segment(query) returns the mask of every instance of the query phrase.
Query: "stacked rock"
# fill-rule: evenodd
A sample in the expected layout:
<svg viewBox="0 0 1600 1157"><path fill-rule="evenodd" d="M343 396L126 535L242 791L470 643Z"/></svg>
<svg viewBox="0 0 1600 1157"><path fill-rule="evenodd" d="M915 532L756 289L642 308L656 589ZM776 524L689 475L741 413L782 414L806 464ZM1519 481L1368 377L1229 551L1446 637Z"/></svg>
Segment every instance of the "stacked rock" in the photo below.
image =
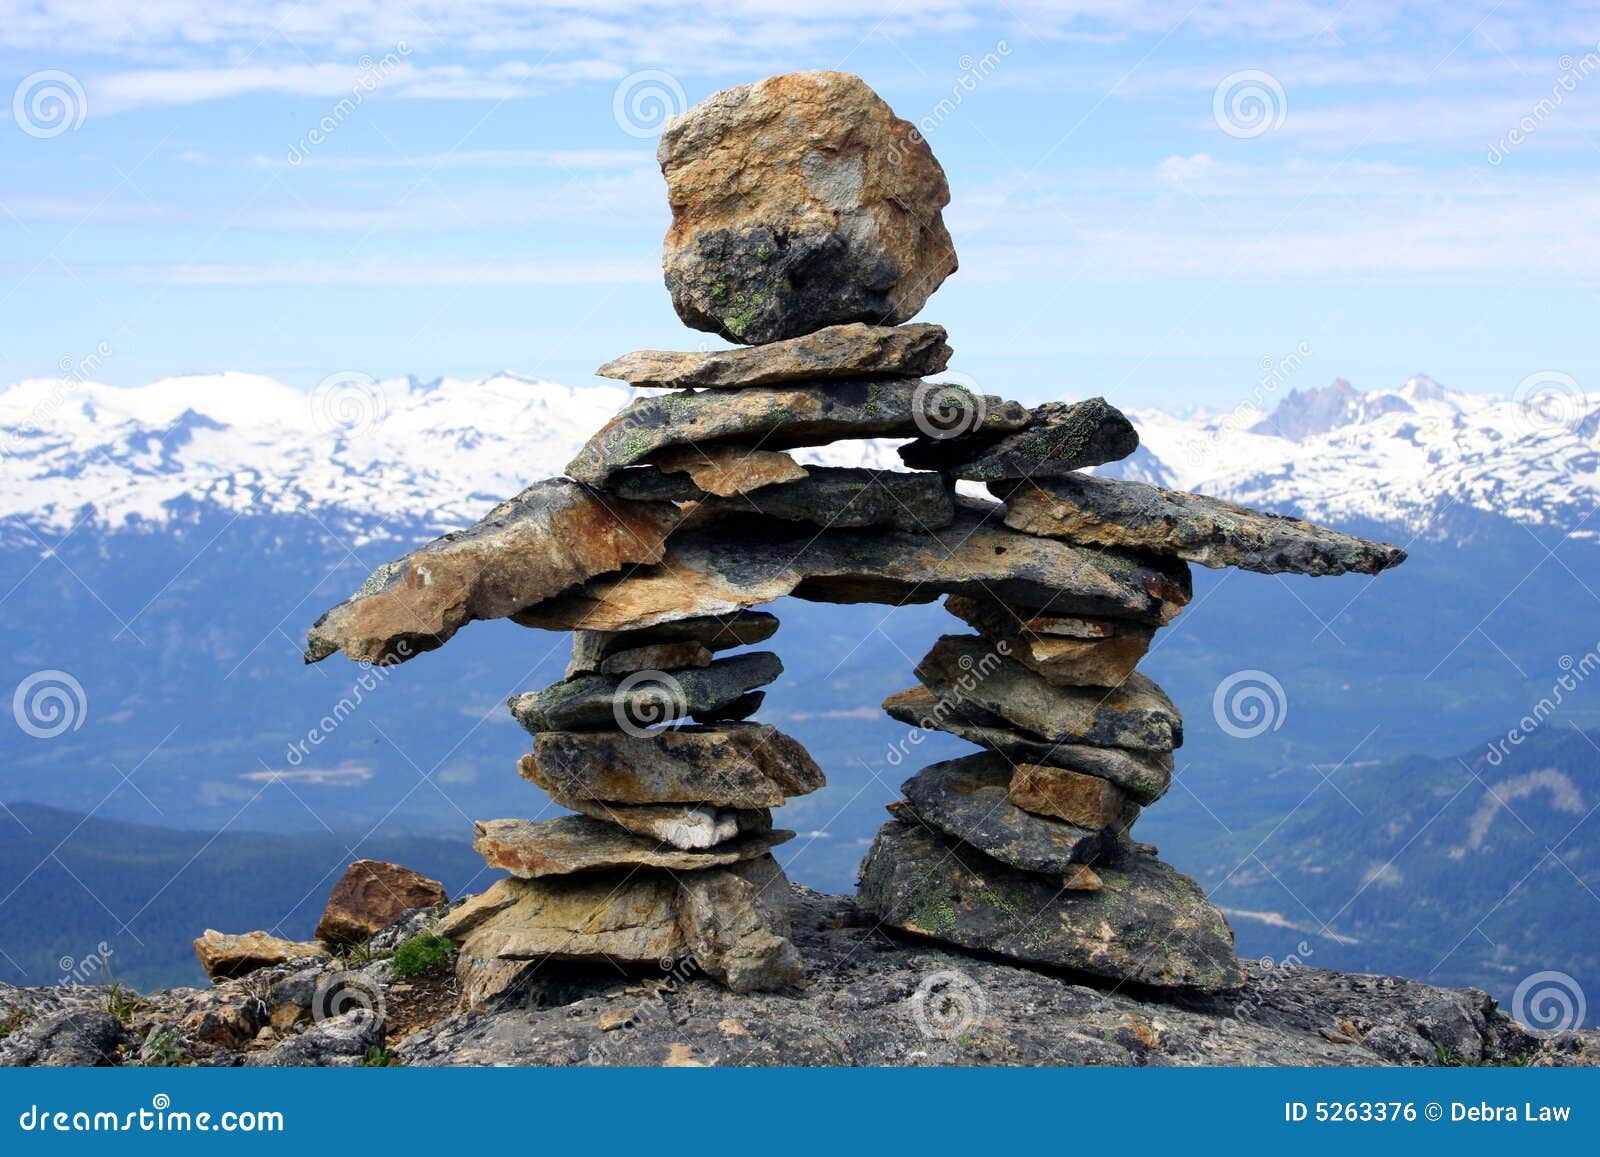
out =
<svg viewBox="0 0 1600 1157"><path fill-rule="evenodd" d="M559 478L534 484L475 524L386 565L310 630L308 662L340 651L359 661L394 664L441 645L469 621L507 617L524 626L574 632L573 660L561 683L511 699L512 713L535 737L520 772L576 816L479 823L477 849L508 876L446 917L469 996L494 995L545 961L636 963L693 959L700 969L739 990L784 988L803 979L784 910L790 888L770 851L792 834L773 829L770 808L824 785L822 773L796 741L751 719L782 666L771 652L722 653L770 639L778 621L753 608L786 596L818 602L928 603L940 598L978 634L942 638L916 670L923 686L889 700L894 716L958 734L989 750L919 772L863 865L863 901L887 924L964 946L1154 985L1217 990L1240 982L1228 927L1196 887L1127 836L1140 808L1165 792L1182 732L1177 710L1134 666L1191 594L1188 562L1322 573L1393 566L1402 552L1203 498L1086 477L1081 470L1132 454L1139 442L1131 423L1102 399L1026 407L935 380L952 355L940 326L907 323L957 263L941 218L949 187L925 140L855 76L801 72L720 93L668 124L658 150L673 213L663 264L674 305L685 323L749 345L716 353L637 351L599 370L644 392L589 440ZM901 438L906 472L803 466L787 450L865 438ZM1004 504L956 494L956 480L985 483Z"/></svg>

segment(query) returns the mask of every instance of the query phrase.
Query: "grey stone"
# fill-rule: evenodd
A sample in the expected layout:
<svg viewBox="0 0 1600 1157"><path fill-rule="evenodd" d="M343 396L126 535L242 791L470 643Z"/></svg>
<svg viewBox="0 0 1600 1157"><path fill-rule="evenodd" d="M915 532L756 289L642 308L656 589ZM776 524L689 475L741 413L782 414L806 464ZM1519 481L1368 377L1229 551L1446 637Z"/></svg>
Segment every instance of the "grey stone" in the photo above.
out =
<svg viewBox="0 0 1600 1157"><path fill-rule="evenodd" d="M640 388L736 388L837 378L921 377L942 372L951 356L943 327L929 324L882 326L854 323L830 326L797 337L758 346L706 352L637 351L607 363L595 372L600 376L621 380Z"/></svg>
<svg viewBox="0 0 1600 1157"><path fill-rule="evenodd" d="M666 672L635 672L629 675L587 675L566 679L545 689L512 697L509 701L512 714L530 733L624 727L637 729L686 719L692 714L712 713L733 703L753 689L771 682L782 674L782 662L771 652L753 652L716 661L705 667Z"/></svg>
<svg viewBox="0 0 1600 1157"><path fill-rule="evenodd" d="M1076 403L1047 402L1031 411L1028 423L1018 431L997 433L983 427L946 439L921 438L899 449L902 460L911 467L939 470L959 478L980 481L1053 477L1127 457L1138 448L1138 435L1123 413L1099 397Z"/></svg>

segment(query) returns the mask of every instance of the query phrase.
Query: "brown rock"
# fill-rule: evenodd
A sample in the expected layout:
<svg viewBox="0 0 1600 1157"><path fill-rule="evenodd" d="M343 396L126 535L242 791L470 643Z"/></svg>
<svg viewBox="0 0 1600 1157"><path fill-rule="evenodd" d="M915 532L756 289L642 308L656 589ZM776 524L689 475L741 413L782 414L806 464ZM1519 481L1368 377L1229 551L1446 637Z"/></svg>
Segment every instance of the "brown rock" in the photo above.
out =
<svg viewBox="0 0 1600 1157"><path fill-rule="evenodd" d="M651 463L666 473L685 473L699 490L720 497L738 496L763 487L793 482L807 477L807 470L785 452L730 445L679 446L654 456Z"/></svg>
<svg viewBox="0 0 1600 1157"><path fill-rule="evenodd" d="M610 823L576 814L539 822L523 819L477 821L473 846L491 867L528 879L634 866L689 871L728 865L766 855L770 849L794 837L792 831L774 830L738 835L707 850L681 850L629 832Z"/></svg>
<svg viewBox="0 0 1600 1157"><path fill-rule="evenodd" d="M893 327L853 323L831 326L790 339L752 347L706 352L636 351L608 363L595 372L601 376L622 380L641 388L738 388L801 381L820 381L836 378L921 377L942 372L951 356L943 327L918 323Z"/></svg>
<svg viewBox="0 0 1600 1157"><path fill-rule="evenodd" d="M360 860L351 864L334 888L316 930L318 938L334 943L352 943L364 940L410 910L446 903L448 898L441 883L402 866L380 861Z"/></svg>
<svg viewBox="0 0 1600 1157"><path fill-rule="evenodd" d="M256 931L243 934L227 934L208 929L193 942L194 951L208 977L214 981L234 978L261 968L309 957L321 957L329 955L327 948L317 941L296 942L276 937L264 931Z"/></svg>
<svg viewBox="0 0 1600 1157"><path fill-rule="evenodd" d="M447 535L379 568L352 597L324 614L310 630L305 657L312 663L342 649L354 661L394 664L441 645L469 621L507 616L598 574L615 571L630 563L657 562L663 557L665 536L678 524L679 511L668 503L637 503L595 493L564 478L540 482L496 508L471 529Z"/></svg>
<svg viewBox="0 0 1600 1157"><path fill-rule="evenodd" d="M989 639L1009 643L1011 656L1053 684L1067 686L1118 686L1132 673L1149 648L1155 628L1145 624L1037 614L984 595L974 597L953 595L946 599L945 607Z"/></svg>
<svg viewBox="0 0 1600 1157"><path fill-rule="evenodd" d="M623 631L576 631L573 638L573 656L565 673L569 678L577 675L599 673L606 659L621 652L659 645L678 643L697 643L713 653L766 640L776 632L780 621L770 613L758 611L740 611L729 614L678 619L641 630Z"/></svg>
<svg viewBox="0 0 1600 1157"><path fill-rule="evenodd" d="M597 673L605 675L619 675L648 670L668 672L681 669L708 667L712 661L712 652L697 640L684 642L654 644L617 652L601 660Z"/></svg>
<svg viewBox="0 0 1600 1157"><path fill-rule="evenodd" d="M486 961L554 961L652 963L683 954L683 938L676 921L676 885L671 874L640 869L532 879L511 877L497 882L484 893L448 914L439 924L440 934L456 941L478 974L475 988L480 997L495 984L512 984L521 970L501 968L484 972Z"/></svg>
<svg viewBox="0 0 1600 1157"><path fill-rule="evenodd" d="M948 182L925 141L858 77L834 71L786 74L717 93L668 124L657 149L674 217L663 248L666 283L684 323L744 343L772 342L842 322L900 323L911 318L956 266L956 256L939 212L949 199Z"/></svg>
<svg viewBox="0 0 1600 1157"><path fill-rule="evenodd" d="M1008 795L1010 802L1025 811L1062 820L1068 823L1094 829L1120 824L1126 800L1120 790L1107 780L1059 768L1023 763L1013 770Z"/></svg>
<svg viewBox="0 0 1600 1157"><path fill-rule="evenodd" d="M1080 475L990 487L1007 501L1006 524L1025 531L1087 544L1135 548L1179 557L1210 567L1235 567L1267 574L1339 575L1348 572L1375 574L1400 564L1407 557L1404 549L1335 531L1297 518L1258 511L1219 499L1145 484Z"/></svg>
<svg viewBox="0 0 1600 1157"><path fill-rule="evenodd" d="M536 736L533 760L521 769L534 783L562 796L631 804L690 803L749 809L779 806L786 797L807 794L825 785L824 774L798 742L769 726L749 722L664 729L648 735L635 736L619 732L544 732Z"/></svg>
<svg viewBox="0 0 1600 1157"><path fill-rule="evenodd" d="M1092 550L1012 531L999 524L999 507L961 500L953 523L925 534L886 530L817 530L780 524L757 527L745 521L679 532L661 565L637 568L624 577L601 579L514 616L518 623L551 629L630 630L692 616L730 612L791 595L814 602L927 603L945 593L987 593L1020 605L1050 608L1052 613L1111 616L1153 623L1168 622L1190 597L1189 573L1182 562L1159 562L1117 552Z"/></svg>
<svg viewBox="0 0 1600 1157"><path fill-rule="evenodd" d="M710 848L732 839L742 832L765 832L772 828L770 811L763 809L742 809L683 804L633 805L574 797L561 792L556 784L542 778L532 755L524 755L518 763L519 773L531 782L540 783L553 802L559 806L621 827L627 831L686 850Z"/></svg>
<svg viewBox="0 0 1600 1157"><path fill-rule="evenodd" d="M945 700L926 687L918 686L888 697L882 705L890 716L919 729L944 731L1008 757L1014 763L1034 763L1057 766L1110 780L1139 803L1153 803L1169 790L1175 763L1170 752L1154 752L1044 741L1025 736L996 715L976 720L956 715L955 708L964 706L957 701Z"/></svg>
<svg viewBox="0 0 1600 1157"><path fill-rule="evenodd" d="M1068 891L1097 892L1104 889L1104 881L1090 866L1083 864L1070 865L1062 886Z"/></svg>
<svg viewBox="0 0 1600 1157"><path fill-rule="evenodd" d="M912 379L865 380L849 379L811 385L758 387L734 391L688 391L640 398L627 405L592 437L566 467L566 474L581 482L603 487L622 469L657 460L662 453L682 447L757 446L768 451L829 444L838 440L883 437L913 437L928 430L941 432L947 419L944 410L954 404L969 414L977 431L997 433L1017 429L1028 420L1028 412L1020 404L972 394L958 386L939 386Z"/></svg>

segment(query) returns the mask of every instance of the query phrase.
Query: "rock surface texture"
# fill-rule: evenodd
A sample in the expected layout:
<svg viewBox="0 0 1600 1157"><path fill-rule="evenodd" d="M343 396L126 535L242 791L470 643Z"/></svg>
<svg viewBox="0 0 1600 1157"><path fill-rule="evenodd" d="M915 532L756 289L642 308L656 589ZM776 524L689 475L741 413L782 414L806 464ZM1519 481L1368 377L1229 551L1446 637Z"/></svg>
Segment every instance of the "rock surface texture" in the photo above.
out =
<svg viewBox="0 0 1600 1157"><path fill-rule="evenodd" d="M784 684L777 653L740 651L774 635L778 620L755 608L782 598L894 606L938 600L975 633L941 637L915 669L920 684L883 704L915 731L945 730L982 750L911 774L861 867L863 906L883 928L1032 968L1224 1005L1249 982L1226 921L1195 884L1130 834L1142 811L1169 790L1184 729L1178 708L1137 666L1192 596L1189 563L1301 574L1377 573L1404 560L1403 550L1212 499L1082 473L1135 453L1140 440L1129 418L1103 397L1026 406L937 379L952 355L943 327L908 323L957 263L941 218L949 187L926 142L855 76L799 72L720 92L667 125L658 148L673 217L663 255L666 283L681 319L746 347L712 352L637 351L605 364L600 373L647 389L581 446L562 479L537 483L479 523L391 563L312 627L306 655L391 663L440 645L469 620L505 617L524 627L575 632L566 679L511 697L511 712L533 737L518 772L574 817L482 821L476 848L509 877L454 909L438 928L457 948L455 979L467 1004L484 1007L514 988L570 983L570 969L692 971L742 994L824 984L840 1007L764 1006L759 1027L734 1005L705 1033L698 1003L656 1030L622 1037L615 1009L601 1009L594 1035L575 1017L554 1021L469 1018L414 1045L419 1061L495 1056L577 1061L611 1040L618 1059L812 1062L882 1058L894 1045L849 1009L882 1007L875 981L851 995L840 932L793 933L772 809L824 786L824 773L796 741L754 718ZM1029 1033L988 1037L984 1060L1257 1056L1272 1049L1245 1029L1216 1033L1203 1012L1183 1030L1105 1028L1127 1008L1075 989L1096 1028L1057 1046ZM808 466L787 451L884 436L902 439L903 472ZM1416 1032L1373 1021L1380 1056L1409 1059ZM1281 1056L1312 1061L1332 1054L1299 1037ZM902 951L875 933L854 940L869 956ZM998 503L955 493L958 480L986 483ZM804 959L814 947L841 975Z"/></svg>
<svg viewBox="0 0 1600 1157"><path fill-rule="evenodd" d="M945 175L923 138L858 77L840 72L800 72L722 91L668 123L657 148L673 218L663 247L666 283L679 316L686 324L742 343L763 343L803 335L840 322L895 324L911 319L957 265L955 251L940 214L950 195Z"/></svg>

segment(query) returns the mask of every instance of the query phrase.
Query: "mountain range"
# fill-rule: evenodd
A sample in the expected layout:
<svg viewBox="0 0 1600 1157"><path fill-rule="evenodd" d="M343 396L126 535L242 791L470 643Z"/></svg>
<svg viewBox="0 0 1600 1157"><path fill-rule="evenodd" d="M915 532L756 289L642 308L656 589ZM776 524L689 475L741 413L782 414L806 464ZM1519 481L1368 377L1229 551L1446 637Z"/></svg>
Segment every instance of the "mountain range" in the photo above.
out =
<svg viewBox="0 0 1600 1157"><path fill-rule="evenodd" d="M0 726L1 797L26 826L24 801L106 821L202 833L339 833L342 841L415 836L467 842L471 818L549 814L547 802L512 770L526 740L504 709L505 696L560 678L567 640L501 622L469 626L450 647L389 672L300 662L305 627L382 563L418 541L467 524L533 480L557 474L582 441L633 395L618 385L570 387L504 373L480 382L333 376L309 394L254 375L224 372L123 389L74 380L21 382L0 393L0 617L9 641L0 690L13 694L13 725ZM1545 713L1559 683L1600 663L1595 530L1600 403L1561 385L1509 399L1458 394L1421 375L1390 391L1251 389L1219 414L1130 411L1143 443L1133 456L1100 472L1228 497L1406 545L1409 562L1374 579L1267 577L1195 569L1195 597L1144 664L1187 714L1178 785L1139 826L1173 864L1199 875L1231 910L1244 954L1279 953L1302 928L1360 942L1362 967L1433 967L1406 944L1427 921L1329 919L1344 900L1307 882L1366 872L1389 858L1386 832L1434 789L1420 763L1490 750L1535 713L1540 738L1600 724L1600 702L1582 680ZM960 628L940 607L817 606L785 599L772 606L784 624L772 643L787 667L760 716L799 737L828 772L829 788L787 806L783 821L803 834L779 851L794 879L828 891L851 891L855 868L900 781L922 764L967 750L941 735L902 759L904 730L879 710L937 635ZM1562 944L1587 924L1539 919L1555 937L1488 964L1466 949L1442 964L1454 980L1503 985L1507 972L1591 959L1592 946ZM1457 905L1474 920L1501 897L1452 889L1449 858L1398 887L1364 892L1400 906ZM1268 726L1241 737L1215 692L1241 671L1276 694ZM1299 877L1261 851L1292 892L1265 886L1242 841L1270 832L1316 848ZM208 915L216 896L180 858L168 893L188 897L188 931L244 916L235 905ZM899 466L891 444L840 442L799 457L838 465ZM1351 768L1391 769L1357 813L1333 789ZM251 925L292 924L300 894L261 898ZM1459 800L1469 818L1501 781L1482 772ZM114 897L99 915L123 937L134 899ZM100 909L66 873L51 870L66 903ZM1569 800L1592 808L1600 780L1573 775ZM1600 848L1594 832L1580 825L1567 851ZM1563 894L1558 881L1536 895L1548 906ZM1574 884L1562 903L1596 903Z"/></svg>

